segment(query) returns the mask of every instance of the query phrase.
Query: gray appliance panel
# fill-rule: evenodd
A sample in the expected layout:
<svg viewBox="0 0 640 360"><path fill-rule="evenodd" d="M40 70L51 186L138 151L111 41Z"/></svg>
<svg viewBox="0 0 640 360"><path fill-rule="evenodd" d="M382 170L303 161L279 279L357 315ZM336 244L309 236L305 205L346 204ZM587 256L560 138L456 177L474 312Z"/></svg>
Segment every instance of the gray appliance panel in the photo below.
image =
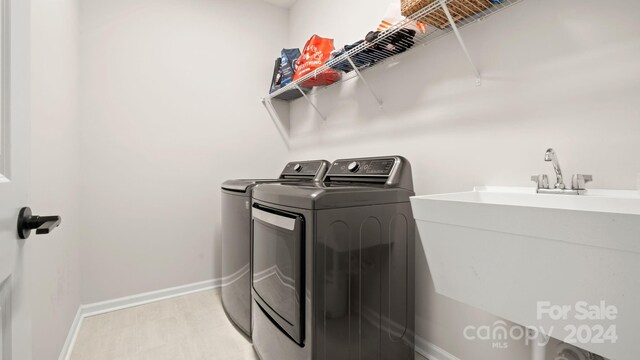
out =
<svg viewBox="0 0 640 360"><path fill-rule="evenodd" d="M221 295L223 305L228 316L240 329L248 335L251 334L251 298L250 289L251 285L250 262L251 247L250 236L251 215L250 204L250 197L241 193L236 194L223 191L221 200L223 210L221 215L222 227L222 241L221 245L222 259L221 263L223 279Z"/></svg>
<svg viewBox="0 0 640 360"><path fill-rule="evenodd" d="M315 303L314 350L313 359L352 360L357 359L406 360L414 358L414 265L415 227L409 202L374 206L363 209L335 209L318 211L316 225L315 262L313 266L315 275L314 294Z"/></svg>

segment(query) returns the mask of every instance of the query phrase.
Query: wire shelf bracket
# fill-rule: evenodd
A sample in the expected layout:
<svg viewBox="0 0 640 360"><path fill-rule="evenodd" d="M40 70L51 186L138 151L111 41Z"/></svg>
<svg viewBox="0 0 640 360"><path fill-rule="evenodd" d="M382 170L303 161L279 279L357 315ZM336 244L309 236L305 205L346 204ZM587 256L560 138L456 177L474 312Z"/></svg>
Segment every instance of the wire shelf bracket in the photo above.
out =
<svg viewBox="0 0 640 360"><path fill-rule="evenodd" d="M293 83L295 87L302 95L307 101L316 111L321 118L326 121L327 118L326 117L318 108L312 101L308 96L301 88L298 83L295 82Z"/></svg>
<svg viewBox="0 0 640 360"><path fill-rule="evenodd" d="M285 129L276 109L273 106L271 99L260 98L262 103L269 115L271 119L274 123L278 129L279 133L288 149L290 149L290 136L289 132Z"/></svg>
<svg viewBox="0 0 640 360"><path fill-rule="evenodd" d="M458 41L467 59L471 66L476 77L476 85L481 87L482 81L481 75L470 54L461 35L457 25L451 14L447 5L447 0L439 0L443 10Z"/></svg>
<svg viewBox="0 0 640 360"><path fill-rule="evenodd" d="M380 99L373 89L366 80L354 62L347 52L346 57L348 61L354 70L357 76L367 88L371 94L378 104L379 108L382 109L383 107L383 103L381 99Z"/></svg>

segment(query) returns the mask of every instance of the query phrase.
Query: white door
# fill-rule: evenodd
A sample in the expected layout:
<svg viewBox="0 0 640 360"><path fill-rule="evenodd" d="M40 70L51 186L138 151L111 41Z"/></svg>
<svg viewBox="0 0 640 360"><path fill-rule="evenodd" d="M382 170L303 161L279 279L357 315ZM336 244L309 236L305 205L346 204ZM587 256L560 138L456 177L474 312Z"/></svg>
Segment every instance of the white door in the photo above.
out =
<svg viewBox="0 0 640 360"><path fill-rule="evenodd" d="M0 27L1 51L0 92L0 172L0 360L31 360L31 340L30 315L26 284L27 259L25 240L19 240L17 233L17 217L21 207L26 206L28 185L29 157L29 83L30 57L29 52L30 0L0 0L2 13Z"/></svg>

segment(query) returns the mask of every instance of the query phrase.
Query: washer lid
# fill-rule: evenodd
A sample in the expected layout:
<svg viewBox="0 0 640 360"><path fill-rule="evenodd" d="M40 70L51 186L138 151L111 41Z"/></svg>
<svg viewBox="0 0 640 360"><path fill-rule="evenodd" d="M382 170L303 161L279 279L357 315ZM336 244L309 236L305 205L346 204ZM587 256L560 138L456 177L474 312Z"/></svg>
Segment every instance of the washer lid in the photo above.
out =
<svg viewBox="0 0 640 360"><path fill-rule="evenodd" d="M232 191L245 193L252 189L256 185L262 183L286 182L291 180L277 179L231 179L233 180L228 180L223 183L220 187L224 190Z"/></svg>
<svg viewBox="0 0 640 360"><path fill-rule="evenodd" d="M299 183L263 184L256 186L253 192L253 199L273 204L303 209L327 209L376 205L407 202L414 192L406 189L374 184L369 185L340 183L341 184L312 182L304 183Z"/></svg>

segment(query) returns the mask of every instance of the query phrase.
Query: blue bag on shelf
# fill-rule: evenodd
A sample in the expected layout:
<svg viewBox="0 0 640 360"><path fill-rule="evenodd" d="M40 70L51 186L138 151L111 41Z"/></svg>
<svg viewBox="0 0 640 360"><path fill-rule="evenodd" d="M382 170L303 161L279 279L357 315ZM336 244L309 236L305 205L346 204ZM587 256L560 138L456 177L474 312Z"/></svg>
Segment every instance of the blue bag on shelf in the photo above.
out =
<svg viewBox="0 0 640 360"><path fill-rule="evenodd" d="M298 58L300 57L301 53L299 49L295 48L296 49L282 49L281 54L281 65L280 70L282 74L281 87L285 86L293 81L293 79L295 72L295 65Z"/></svg>
<svg viewBox="0 0 640 360"><path fill-rule="evenodd" d="M271 93L280 89L293 81L296 60L300 57L301 54L299 49L282 49L281 53L281 57L276 60L270 92Z"/></svg>
<svg viewBox="0 0 640 360"><path fill-rule="evenodd" d="M280 58L276 59L270 91L272 93L284 87L292 82L294 77L295 72L296 60L300 57L301 53L299 49L296 48L292 49L282 49ZM296 89L280 94L276 98L285 100L289 100L297 98L303 95ZM309 89L303 89L303 91L307 91Z"/></svg>

